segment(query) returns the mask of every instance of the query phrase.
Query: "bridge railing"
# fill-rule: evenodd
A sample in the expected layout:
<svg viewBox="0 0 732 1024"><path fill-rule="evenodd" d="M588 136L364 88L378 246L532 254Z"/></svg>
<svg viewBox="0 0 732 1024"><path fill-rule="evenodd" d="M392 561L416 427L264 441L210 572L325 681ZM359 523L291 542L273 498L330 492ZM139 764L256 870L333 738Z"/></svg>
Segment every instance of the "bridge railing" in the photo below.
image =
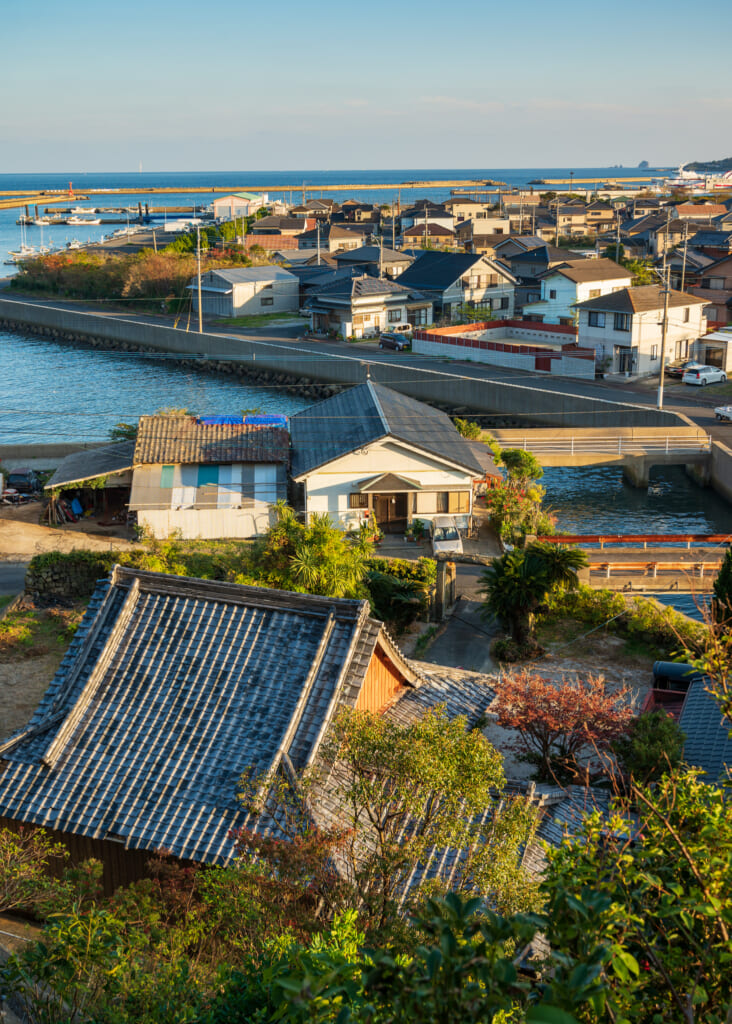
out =
<svg viewBox="0 0 732 1024"><path fill-rule="evenodd" d="M546 438L534 438L518 435L513 438L501 437L500 442L501 446L507 448L519 448L537 455L548 454L642 454L653 451L657 452L674 453L686 452L695 454L711 452L712 438L708 435L696 436L670 434L662 437L654 436L639 436L629 437L617 436L591 437L581 436Z"/></svg>
<svg viewBox="0 0 732 1024"><path fill-rule="evenodd" d="M689 548L693 545L719 546L732 543L732 534L630 534L608 535L570 534L538 535L537 540L549 543L574 545L589 544L598 544L601 549L606 545L619 545L642 544L645 550L650 543L654 546L683 543Z"/></svg>

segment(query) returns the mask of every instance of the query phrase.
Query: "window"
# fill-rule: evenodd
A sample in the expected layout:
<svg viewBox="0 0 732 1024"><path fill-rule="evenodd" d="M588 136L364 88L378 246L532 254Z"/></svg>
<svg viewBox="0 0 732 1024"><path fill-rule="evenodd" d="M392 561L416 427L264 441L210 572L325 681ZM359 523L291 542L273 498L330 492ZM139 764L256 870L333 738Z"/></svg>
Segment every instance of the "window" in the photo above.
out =
<svg viewBox="0 0 732 1024"><path fill-rule="evenodd" d="M592 327L605 328L605 313L590 310L588 324Z"/></svg>
<svg viewBox="0 0 732 1024"><path fill-rule="evenodd" d="M449 492L438 492L436 495L436 512L444 514L448 512Z"/></svg>
<svg viewBox="0 0 732 1024"><path fill-rule="evenodd" d="M368 494L360 493L351 493L349 496L349 509L367 509L369 505Z"/></svg>
<svg viewBox="0 0 732 1024"><path fill-rule="evenodd" d="M232 464L219 466L217 504L217 508L235 508L240 506L242 502L242 472L243 468L241 464Z"/></svg>
<svg viewBox="0 0 732 1024"><path fill-rule="evenodd" d="M274 301L272 297L262 297L260 301L261 306L272 306Z"/></svg>
<svg viewBox="0 0 732 1024"><path fill-rule="evenodd" d="M388 310L388 322L393 323L402 322L403 320L400 309L393 310Z"/></svg>
<svg viewBox="0 0 732 1024"><path fill-rule="evenodd" d="M272 503L277 502L277 467L274 465L255 465L254 470L254 500L263 502Z"/></svg>
<svg viewBox="0 0 732 1024"><path fill-rule="evenodd" d="M627 313L616 313L614 316L614 331L622 331L626 332L631 330L631 315Z"/></svg>
<svg viewBox="0 0 732 1024"><path fill-rule="evenodd" d="M466 491L461 492L448 492L448 511L453 514L468 513L470 509L470 493Z"/></svg>
<svg viewBox="0 0 732 1024"><path fill-rule="evenodd" d="M500 300L500 309L509 309L509 296L503 296Z"/></svg>
<svg viewBox="0 0 732 1024"><path fill-rule="evenodd" d="M175 467L172 465L162 465L161 470L160 489L170 489L173 487L174 477L174 471Z"/></svg>
<svg viewBox="0 0 732 1024"><path fill-rule="evenodd" d="M650 357L653 362L659 358L658 351L658 345L651 345Z"/></svg>
<svg viewBox="0 0 732 1024"><path fill-rule="evenodd" d="M701 282L701 287L714 290L720 290L724 289L725 283L725 279L721 277L710 277L708 278L703 278Z"/></svg>
<svg viewBox="0 0 732 1024"><path fill-rule="evenodd" d="M591 289L589 292L589 297L591 298L595 298L600 296L601 294L601 290L599 289Z"/></svg>
<svg viewBox="0 0 732 1024"><path fill-rule="evenodd" d="M557 294L555 289L551 289L549 292L549 298L552 299L556 299Z"/></svg>

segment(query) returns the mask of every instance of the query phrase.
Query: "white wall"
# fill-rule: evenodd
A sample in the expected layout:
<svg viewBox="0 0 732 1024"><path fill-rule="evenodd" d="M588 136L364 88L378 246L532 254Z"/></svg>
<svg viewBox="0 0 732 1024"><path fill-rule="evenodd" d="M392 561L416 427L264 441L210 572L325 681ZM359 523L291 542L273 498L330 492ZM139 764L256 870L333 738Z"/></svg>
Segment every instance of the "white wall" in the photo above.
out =
<svg viewBox="0 0 732 1024"><path fill-rule="evenodd" d="M163 539L175 532L185 539L249 538L266 532L273 520L270 506L263 502L246 509L161 509L138 511L138 523L154 537Z"/></svg>
<svg viewBox="0 0 732 1024"><path fill-rule="evenodd" d="M605 328L589 327L589 310L580 311L578 338L581 347L595 347L598 361L609 355L614 360L607 372L619 372L619 361L615 353L615 346L634 350L635 356L632 373L637 374L650 374L659 372L663 313L661 309L632 314L632 331L615 331L614 326L614 313L605 314ZM665 358L666 364L676 358L676 342L688 340L689 346L704 333L706 321L702 315L703 305L695 304L688 307L673 307L669 308ZM689 322L684 322L684 308L689 308ZM657 358L651 358L654 345L657 349Z"/></svg>
<svg viewBox="0 0 732 1024"><path fill-rule="evenodd" d="M626 278L575 283L561 274L556 274L541 279L541 302L523 305L523 315L542 315L544 322L558 324L561 318L571 318L574 313L573 305L593 297L591 293L597 291L603 296L631 285L633 276L629 274ZM551 290L556 292L555 298L550 298Z"/></svg>
<svg viewBox="0 0 732 1024"><path fill-rule="evenodd" d="M595 365L591 359L574 359L564 353L560 359L552 359L549 371L537 369L535 355L492 350L463 348L444 343L415 339L411 347L415 353L513 368L536 374L567 376L589 379L594 379ZM530 340L511 339L504 336L489 340L512 342L517 345L523 344L531 344ZM547 355L553 350L547 349Z"/></svg>

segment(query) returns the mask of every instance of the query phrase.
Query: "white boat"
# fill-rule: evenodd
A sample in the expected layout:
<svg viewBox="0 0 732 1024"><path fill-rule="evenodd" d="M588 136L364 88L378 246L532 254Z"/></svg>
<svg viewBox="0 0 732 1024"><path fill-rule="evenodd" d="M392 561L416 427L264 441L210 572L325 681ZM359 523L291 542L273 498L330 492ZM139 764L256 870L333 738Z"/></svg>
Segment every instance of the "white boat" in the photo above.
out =
<svg viewBox="0 0 732 1024"><path fill-rule="evenodd" d="M49 218L45 217L38 217L30 219L29 223L36 226L40 226L49 225L51 222Z"/></svg>
<svg viewBox="0 0 732 1024"><path fill-rule="evenodd" d="M38 254L36 250L33 246L22 245L18 251L9 251L8 255L10 258L9 262L14 264L22 261L23 260L32 258Z"/></svg>
<svg viewBox="0 0 732 1024"><path fill-rule="evenodd" d="M74 215L66 218L66 225L94 225L101 224L101 219L95 218L83 217Z"/></svg>
<svg viewBox="0 0 732 1024"><path fill-rule="evenodd" d="M677 172L677 177L666 179L664 183L667 187L686 188L704 188L706 183L705 176L685 170L684 165L680 165Z"/></svg>

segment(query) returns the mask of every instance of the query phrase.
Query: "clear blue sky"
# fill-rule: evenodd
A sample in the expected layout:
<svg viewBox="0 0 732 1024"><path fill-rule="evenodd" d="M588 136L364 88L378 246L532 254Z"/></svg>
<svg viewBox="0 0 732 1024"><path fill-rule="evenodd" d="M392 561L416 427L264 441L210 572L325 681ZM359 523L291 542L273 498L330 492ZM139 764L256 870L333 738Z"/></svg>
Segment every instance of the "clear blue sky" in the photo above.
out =
<svg viewBox="0 0 732 1024"><path fill-rule="evenodd" d="M11 0L3 9L0 80L0 171L77 171L144 170L232 170L457 167L512 167L632 165L645 158L657 166L732 155L732 77L725 47L732 35L732 0L708 0L702 8L679 0L618 0L614 3L482 2L442 3L426 0L231 2L208 4L186 0L131 0L117 5L101 0Z"/></svg>

